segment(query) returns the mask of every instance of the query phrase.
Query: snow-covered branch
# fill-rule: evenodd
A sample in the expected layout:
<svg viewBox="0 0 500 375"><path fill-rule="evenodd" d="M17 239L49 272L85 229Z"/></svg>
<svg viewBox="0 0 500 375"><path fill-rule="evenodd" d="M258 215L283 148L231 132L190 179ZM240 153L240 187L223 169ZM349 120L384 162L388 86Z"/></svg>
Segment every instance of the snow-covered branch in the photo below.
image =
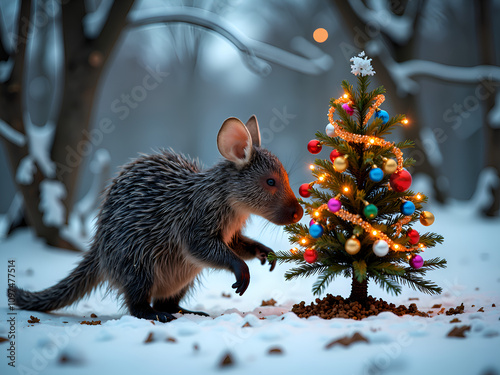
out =
<svg viewBox="0 0 500 375"><path fill-rule="evenodd" d="M416 59L405 61L400 63L395 61L385 45L380 41L373 40L367 44L366 48L369 54L373 56L378 55L381 61L384 65L391 76L398 90L398 94L403 96L409 93L414 94L418 92L420 85L412 77L430 77L439 80L452 83L468 83L473 84L485 80L500 82L500 67L488 65L481 65L469 67L464 67L454 66L423 60Z"/></svg>
<svg viewBox="0 0 500 375"><path fill-rule="evenodd" d="M495 105L489 112L487 116L487 119L489 124L492 128L499 129L500 127L500 90L498 90L495 97Z"/></svg>
<svg viewBox="0 0 500 375"><path fill-rule="evenodd" d="M418 6L417 1L409 1L406 6L405 13L401 16L394 15L389 7L391 2L384 0L374 0L368 1L366 6L362 0L349 0L349 4L356 15L365 24L370 25L374 25L379 29L393 41L399 44L405 44L413 36L414 28L414 21L417 14Z"/></svg>
<svg viewBox="0 0 500 375"><path fill-rule="evenodd" d="M129 28L161 23L186 23L216 32L233 44L236 48L242 52L246 65L253 71L260 75L268 75L271 71L271 66L263 60L279 64L288 68L302 73L314 75L323 73L331 68L333 61L331 57L321 52L313 58L307 58L293 54L271 45L249 38L237 28L215 13L203 9L188 7L173 7L166 9L158 9L135 11L130 14L128 26Z"/></svg>
<svg viewBox="0 0 500 375"><path fill-rule="evenodd" d="M23 147L26 143L26 139L25 135L19 132L10 126L6 123L4 121L0 120L0 136L19 147Z"/></svg>

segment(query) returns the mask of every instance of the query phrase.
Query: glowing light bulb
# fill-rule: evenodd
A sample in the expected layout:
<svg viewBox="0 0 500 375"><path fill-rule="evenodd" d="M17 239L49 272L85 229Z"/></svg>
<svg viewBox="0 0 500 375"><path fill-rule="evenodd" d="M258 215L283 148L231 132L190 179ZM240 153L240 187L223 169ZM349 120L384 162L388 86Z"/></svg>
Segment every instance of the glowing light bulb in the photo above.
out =
<svg viewBox="0 0 500 375"><path fill-rule="evenodd" d="M417 194L416 197L417 200L420 200L422 198L420 194Z"/></svg>
<svg viewBox="0 0 500 375"><path fill-rule="evenodd" d="M409 120L405 118L405 119L402 120L402 122L405 126L406 125L409 123Z"/></svg>
<svg viewBox="0 0 500 375"><path fill-rule="evenodd" d="M399 245L397 244L395 244L394 247L395 250L398 250L399 249Z"/></svg>
<svg viewBox="0 0 500 375"><path fill-rule="evenodd" d="M422 250L425 246L424 244L420 243L419 246Z"/></svg>
<svg viewBox="0 0 500 375"><path fill-rule="evenodd" d="M312 163L309 167L310 170L314 170L315 168L315 167Z"/></svg>
<svg viewBox="0 0 500 375"><path fill-rule="evenodd" d="M307 242L307 241L304 237L302 240L301 238L301 243L304 244L308 243Z"/></svg>
<svg viewBox="0 0 500 375"><path fill-rule="evenodd" d="M320 212L319 211L315 211L314 216L319 217L320 216Z"/></svg>
<svg viewBox="0 0 500 375"><path fill-rule="evenodd" d="M345 187L343 188L344 192L348 192L349 190L349 188L347 187Z"/></svg>
<svg viewBox="0 0 500 375"><path fill-rule="evenodd" d="M325 175L321 175L319 178L320 181L324 181L325 179Z"/></svg>
<svg viewBox="0 0 500 375"><path fill-rule="evenodd" d="M375 230L372 231L373 236L376 236L378 232Z"/></svg>
<svg viewBox="0 0 500 375"><path fill-rule="evenodd" d="M374 138L370 138L369 142L372 144L376 143L375 142L375 139Z"/></svg>
<svg viewBox="0 0 500 375"><path fill-rule="evenodd" d="M299 250L295 247L290 250L292 254L296 254L298 251Z"/></svg>
<svg viewBox="0 0 500 375"><path fill-rule="evenodd" d="M344 94L343 96L346 100L348 98L348 94Z"/></svg>

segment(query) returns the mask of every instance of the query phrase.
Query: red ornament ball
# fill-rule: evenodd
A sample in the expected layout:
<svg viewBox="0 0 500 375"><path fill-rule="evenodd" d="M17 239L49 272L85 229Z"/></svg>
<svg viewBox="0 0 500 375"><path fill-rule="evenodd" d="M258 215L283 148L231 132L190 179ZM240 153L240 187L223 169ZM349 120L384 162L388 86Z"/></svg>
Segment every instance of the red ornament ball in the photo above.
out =
<svg viewBox="0 0 500 375"><path fill-rule="evenodd" d="M338 151L339 150L334 149L330 154L330 159L332 163L333 163L336 158L343 155L343 154Z"/></svg>
<svg viewBox="0 0 500 375"><path fill-rule="evenodd" d="M410 185L411 187L412 179L411 174L405 169L403 169L398 172L393 173L390 177L390 184L393 190L399 192L403 192L409 189Z"/></svg>
<svg viewBox="0 0 500 375"><path fill-rule="evenodd" d="M317 154L318 153L322 150L322 146L319 140L310 140L307 146L308 151L313 154Z"/></svg>
<svg viewBox="0 0 500 375"><path fill-rule="evenodd" d="M306 184L302 184L299 188L299 193L302 197L306 198L310 197L311 193L309 192L310 186L308 183L304 183Z"/></svg>
<svg viewBox="0 0 500 375"><path fill-rule="evenodd" d="M407 236L409 237L409 242L414 245L418 243L420 239L420 235L419 234L416 230L412 229L407 232Z"/></svg>
<svg viewBox="0 0 500 375"><path fill-rule="evenodd" d="M308 248L309 249L306 249L303 255L305 261L309 263L313 263L317 260L318 256L317 250Z"/></svg>

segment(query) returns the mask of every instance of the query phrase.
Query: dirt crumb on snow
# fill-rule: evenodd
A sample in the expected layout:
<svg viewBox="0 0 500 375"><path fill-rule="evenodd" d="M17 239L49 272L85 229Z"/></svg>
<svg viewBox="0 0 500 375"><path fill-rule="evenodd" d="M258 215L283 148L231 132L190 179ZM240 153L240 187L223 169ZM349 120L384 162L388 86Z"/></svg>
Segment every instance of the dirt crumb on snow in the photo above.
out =
<svg viewBox="0 0 500 375"><path fill-rule="evenodd" d="M225 354L225 355L222 359L219 365L219 367L225 367L234 365L234 361L232 356L229 352Z"/></svg>
<svg viewBox="0 0 500 375"><path fill-rule="evenodd" d="M369 340L358 332L356 332L351 336L345 336L339 339L332 341L325 346L325 349L329 349L332 347L336 345L341 345L347 347L357 342L364 342L369 343Z"/></svg>
<svg viewBox="0 0 500 375"><path fill-rule="evenodd" d="M460 314L464 313L464 310L465 308L463 303L461 303L461 305L454 308L450 308L447 312L446 310L446 315L453 315Z"/></svg>
<svg viewBox="0 0 500 375"><path fill-rule="evenodd" d="M32 324L36 323L40 323L40 319L32 315L31 315L29 320L27 322Z"/></svg>
<svg viewBox="0 0 500 375"><path fill-rule="evenodd" d="M471 326L465 325L461 326L458 326L453 328L447 335L447 337L452 337L465 338L465 332L470 330L471 328Z"/></svg>
<svg viewBox="0 0 500 375"><path fill-rule="evenodd" d="M274 305L278 302L276 301L275 300L271 298L272 299L266 300L268 301L263 300L261 306L276 306Z"/></svg>

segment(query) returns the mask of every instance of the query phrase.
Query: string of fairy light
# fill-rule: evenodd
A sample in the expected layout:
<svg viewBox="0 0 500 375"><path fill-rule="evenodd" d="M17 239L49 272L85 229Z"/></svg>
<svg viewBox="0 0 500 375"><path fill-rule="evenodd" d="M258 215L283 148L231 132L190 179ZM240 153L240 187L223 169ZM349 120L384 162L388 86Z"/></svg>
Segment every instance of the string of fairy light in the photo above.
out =
<svg viewBox="0 0 500 375"><path fill-rule="evenodd" d="M383 171L373 164L374 181L381 181L385 173L391 174L391 181L386 187L401 192L407 190L411 184L411 176L403 167L404 160L402 151L393 143L372 135L361 135L348 132L341 125L343 120L334 120L336 105L341 104L347 114L352 115L353 111L353 103L348 94L345 94L333 102L328 111L329 124L326 130L330 137L339 137L347 142L364 144L365 148L376 146L390 148L396 160L384 157ZM320 237L323 233L322 227L318 224L314 230L315 234L311 234L311 228L323 217L325 212L332 213L345 221L361 227L365 232L373 236L376 240L374 244L374 251L378 256L383 256L390 250L397 252L411 252L418 249L422 251L426 246L419 242L419 233L412 229L407 232L410 242L409 246L403 245L394 241L382 231L374 227L360 215L351 213L342 208L340 197L349 193L349 186L343 186L342 192L333 198L329 202L318 207L312 212L313 218L310 225L310 234L314 238ZM391 226L394 230L394 236L400 236L403 226L409 223L412 219L415 208L414 202L420 202L423 194L418 193L414 195L402 198L402 211L404 216ZM385 96L381 94L375 97L363 120L363 127L367 124L374 113L385 112L386 119L384 123L388 121L388 114L384 111L380 111L379 106L385 101ZM330 158L336 171L342 173L348 168L348 156L333 150ZM303 184L299 190L300 195L304 197L310 196L309 190L315 184L321 184L327 178L327 174L322 174L314 181L308 184ZM354 235L346 241L345 249L350 254L358 253L360 246L357 237L359 233ZM374 218L379 211L376 206L365 201L364 215L368 218ZM431 225L435 218L429 211L422 211L420 215L420 222L424 225ZM308 143L308 150L313 154L321 151L321 141L314 140ZM310 243L306 236L298 240L301 245L306 246ZM410 122L405 118L400 121L404 126ZM314 170L315 166L311 164L309 169ZM299 250L294 248L291 253L295 253ZM375 250L375 246L378 246L378 254Z"/></svg>

